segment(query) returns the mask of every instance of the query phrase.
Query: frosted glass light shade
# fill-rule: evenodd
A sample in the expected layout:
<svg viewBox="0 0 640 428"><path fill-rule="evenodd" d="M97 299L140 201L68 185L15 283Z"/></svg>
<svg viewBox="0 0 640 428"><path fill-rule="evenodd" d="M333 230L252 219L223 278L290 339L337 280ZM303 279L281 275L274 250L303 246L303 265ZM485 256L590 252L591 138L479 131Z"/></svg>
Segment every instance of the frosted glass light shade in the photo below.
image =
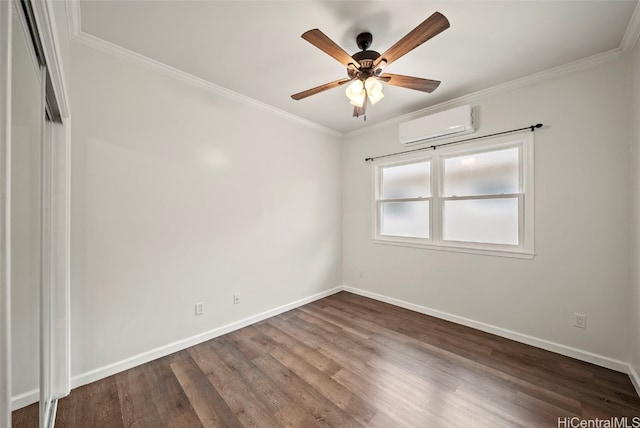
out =
<svg viewBox="0 0 640 428"><path fill-rule="evenodd" d="M351 104L357 107L363 107L365 100L365 98L366 94L364 89L362 89L362 90L359 94L355 95L353 95L350 99Z"/></svg>
<svg viewBox="0 0 640 428"><path fill-rule="evenodd" d="M364 85L366 89L368 97L372 104L373 105L379 101L385 96L382 92L382 86L381 82L377 79L373 77L366 78L366 80Z"/></svg>
<svg viewBox="0 0 640 428"><path fill-rule="evenodd" d="M384 94L381 92L374 96L370 94L369 96L369 100L370 100L372 105L374 105L383 98L384 98Z"/></svg>
<svg viewBox="0 0 640 428"><path fill-rule="evenodd" d="M362 81L357 79L351 83L347 88L345 92L347 97L349 98L351 104L357 107L363 107L365 100L365 92L364 85Z"/></svg>
<svg viewBox="0 0 640 428"><path fill-rule="evenodd" d="M362 81L358 79L356 79L347 87L345 92L347 96L350 100L355 96L358 96L362 91L364 87L364 85Z"/></svg>

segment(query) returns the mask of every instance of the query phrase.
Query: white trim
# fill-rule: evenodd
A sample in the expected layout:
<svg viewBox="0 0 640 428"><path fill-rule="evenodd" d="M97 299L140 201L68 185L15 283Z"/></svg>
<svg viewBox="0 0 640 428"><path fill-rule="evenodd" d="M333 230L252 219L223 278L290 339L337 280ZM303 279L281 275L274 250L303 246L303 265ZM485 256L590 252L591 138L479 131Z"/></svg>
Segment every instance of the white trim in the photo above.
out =
<svg viewBox="0 0 640 428"><path fill-rule="evenodd" d="M347 286L343 286L344 291L349 292L413 311L456 323L522 343L574 358L600 366L624 373L629 373L629 364L625 362L590 352L510 330L438 310L353 287Z"/></svg>
<svg viewBox="0 0 640 428"><path fill-rule="evenodd" d="M64 169L65 173L64 180L64 195L65 199L62 203L64 204L65 243L64 247L65 251L64 259L65 283L60 285L64 288L64 300L66 304L65 313L65 327L63 335L66 356L65 367L64 384L56 385L55 393L55 398L61 398L67 395L71 392L71 293L71 267L70 263L71 259L71 200L71 118L69 117L63 125L65 133L64 140ZM56 387L60 387L59 391Z"/></svg>
<svg viewBox="0 0 640 428"><path fill-rule="evenodd" d="M554 78L560 77L575 72L584 70L624 58L625 54L618 48L611 50L536 73L510 81L442 102L438 104L378 123L360 128L342 135L346 138L368 133L373 130L390 125L397 124L426 115L431 114L463 104L470 104L482 98L520 88Z"/></svg>
<svg viewBox="0 0 640 428"><path fill-rule="evenodd" d="M42 388L50 378L52 368L49 360L51 335L50 312L50 290L51 226L50 222L51 182L50 178L51 170L51 143L50 126L47 122L45 115L47 76L47 67L43 64L40 68L40 81L41 85L40 98L40 164L40 280L39 288L40 296L39 325L40 323L39 342L39 415L40 425L44 426L48 423L44 418L49 410L50 403L49 396L43 395L49 393L49 388Z"/></svg>
<svg viewBox="0 0 640 428"><path fill-rule="evenodd" d="M65 5L67 15L69 34L71 38L77 37L81 30L81 11L80 0L66 0Z"/></svg>
<svg viewBox="0 0 640 428"><path fill-rule="evenodd" d="M13 397L12 396L11 405L12 411L17 410L32 404L38 402L39 398L39 389L34 389Z"/></svg>
<svg viewBox="0 0 640 428"><path fill-rule="evenodd" d="M469 246L457 246L453 244L442 243L436 244L408 242L408 239L401 241L396 238L388 238L381 236L372 239L372 244L416 248L428 250L454 252L460 253L473 254L497 257L502 257L522 259L532 260L536 255L536 253L524 250L506 250L502 251L497 249L480 248L476 248Z"/></svg>
<svg viewBox="0 0 640 428"><path fill-rule="evenodd" d="M624 35L620 45L620 49L625 53L630 54L634 47L640 35L640 3L637 3Z"/></svg>
<svg viewBox="0 0 640 428"><path fill-rule="evenodd" d="M72 377L71 382L72 389L81 386L148 362L231 332L317 300L342 291L342 287L339 286L334 288L315 294L255 315L216 328L151 350L88 372Z"/></svg>
<svg viewBox="0 0 640 428"><path fill-rule="evenodd" d="M330 136L339 137L343 134L308 120L231 90L163 63L81 31L71 39L83 45L144 66L162 74L193 86L241 103L258 108L276 116L286 119Z"/></svg>
<svg viewBox="0 0 640 428"><path fill-rule="evenodd" d="M55 307L55 318L64 320L64 331L54 331L63 337L56 336L55 341L51 341L51 351L62 349L62 353L55 352L54 362L56 366L51 372L50 382L52 398L60 398L70 393L70 325L69 321L70 255L70 223L69 219L70 203L70 175L71 116L68 93L58 37L52 2L48 0L42 2L33 2L40 37L46 58L47 66L63 124L51 124L50 147L50 155L46 165L50 170L47 176L50 182L54 179L54 170L57 175L62 170L64 187L64 194L48 195L50 224L54 217L53 210L58 214L61 209L63 213L62 226L65 232L56 235L56 242L48 242L50 254L47 258L51 264L49 269L64 270L63 283L47 280L49 296L53 296L52 291L64 291L64 307ZM60 247L64 248L64 254L53 254ZM65 361L58 361L59 357ZM50 230L49 235L54 232ZM60 178L56 175L56 180Z"/></svg>
<svg viewBox="0 0 640 428"><path fill-rule="evenodd" d="M56 23L54 17L53 6L51 1L33 1L32 3L41 43L42 43L48 74L49 74L60 113L63 118L69 117L70 113L70 109L62 60L59 47L60 45L58 40Z"/></svg>
<svg viewBox="0 0 640 428"><path fill-rule="evenodd" d="M10 257L11 239L10 227L11 199L11 85L11 49L13 12L13 1L0 1L0 306L0 426L11 427L11 280L11 261Z"/></svg>
<svg viewBox="0 0 640 428"><path fill-rule="evenodd" d="M637 394L640 396L640 377L634 367L633 364L629 364L628 367L628 373L632 384Z"/></svg>

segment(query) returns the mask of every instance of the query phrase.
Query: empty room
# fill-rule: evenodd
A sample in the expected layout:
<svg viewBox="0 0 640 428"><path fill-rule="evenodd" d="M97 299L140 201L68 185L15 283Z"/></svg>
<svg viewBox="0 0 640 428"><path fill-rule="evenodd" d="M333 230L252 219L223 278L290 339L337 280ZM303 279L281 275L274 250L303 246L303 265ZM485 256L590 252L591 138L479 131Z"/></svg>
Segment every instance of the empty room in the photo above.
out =
<svg viewBox="0 0 640 428"><path fill-rule="evenodd" d="M640 427L640 42L640 2L634 0L521 1L137 0L0 0L0 427L489 427Z"/></svg>

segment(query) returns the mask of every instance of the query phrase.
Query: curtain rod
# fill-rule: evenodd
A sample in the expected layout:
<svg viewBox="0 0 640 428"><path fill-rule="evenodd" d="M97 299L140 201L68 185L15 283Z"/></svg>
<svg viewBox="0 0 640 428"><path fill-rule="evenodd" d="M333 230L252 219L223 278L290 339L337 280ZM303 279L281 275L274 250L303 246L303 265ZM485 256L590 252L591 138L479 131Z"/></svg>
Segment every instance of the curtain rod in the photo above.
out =
<svg viewBox="0 0 640 428"><path fill-rule="evenodd" d="M377 159L389 157L413 152L431 149L435 150L440 147L466 142L474 140L486 138L495 136L517 132L529 129L533 133L537 128L541 128L544 124L538 123L538 124L516 129L495 133L482 136L479 136L461 140L425 147L399 152L378 156L366 158L364 162L372 161Z"/></svg>

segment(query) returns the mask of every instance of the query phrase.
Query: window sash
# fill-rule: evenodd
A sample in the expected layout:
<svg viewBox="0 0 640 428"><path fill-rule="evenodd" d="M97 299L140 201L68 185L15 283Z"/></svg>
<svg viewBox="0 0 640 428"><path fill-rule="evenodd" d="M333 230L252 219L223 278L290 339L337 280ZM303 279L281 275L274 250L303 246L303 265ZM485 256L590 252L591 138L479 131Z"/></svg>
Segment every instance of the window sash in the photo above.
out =
<svg viewBox="0 0 640 428"><path fill-rule="evenodd" d="M376 231L379 237L384 237L408 239L413 239L421 241L427 241L431 242L433 238L432 226L433 208L433 197L421 197L419 198L384 199L382 199L377 201L377 226ZM420 202L424 201L429 203L428 219L426 219L427 225L428 237L420 237L400 235L396 235L384 234L382 230L384 217L383 210L383 205L391 203Z"/></svg>
<svg viewBox="0 0 640 428"><path fill-rule="evenodd" d="M483 144L472 143L462 149L453 147L442 149L437 153L422 154L418 156L413 154L394 162L374 162L372 170L374 183L372 237L375 242L407 246L513 257L533 258L533 135L515 137L511 136L495 138ZM517 198L518 220L518 245L508 244L448 240L443 239L444 206L446 201L465 200L488 200L503 198ZM443 196L444 181L443 170L444 161L448 158L502 150L510 148L518 148L518 192L480 195L467 195ZM430 161L431 197L392 199L381 199L382 179L382 171L385 167L424 162ZM422 238L392 235L383 235L381 227L382 205L388 202L429 201L429 238Z"/></svg>
<svg viewBox="0 0 640 428"><path fill-rule="evenodd" d="M472 155L477 155L516 148L518 149L518 193L523 193L523 167L524 149L522 141L516 143L506 144L489 147L484 147L480 149L470 150L465 150L460 152L456 152L440 156L436 156L436 162L439 168L439 175L437 179L438 183L438 195L442 197L450 197L448 196L444 196L445 179L444 162L448 159ZM503 193L483 193L485 194L471 195L454 195L457 196L488 196L501 194Z"/></svg>
<svg viewBox="0 0 640 428"><path fill-rule="evenodd" d="M429 170L429 176L430 186L427 194L422 195L418 196L414 196L414 198L425 198L433 196L433 169L433 162L431 158L426 159L424 158L417 159L403 162L396 162L380 166L378 174L379 188L376 194L378 199L384 200L405 199L412 199L410 198L383 198L384 192L383 179L384 175L384 171L389 168L399 167L408 165L412 165L422 163L427 163Z"/></svg>
<svg viewBox="0 0 640 428"><path fill-rule="evenodd" d="M479 196L453 197L446 197L438 198L440 203L437 209L440 211L442 220L440 224L444 228L444 217L445 201L452 201L477 200L517 199L518 217L518 225L517 244L509 244L488 242L468 241L463 240L445 239L443 230L439 237L442 242L457 243L466 245L469 244L477 244L485 246L496 246L496 248L503 248L507 247L514 248L523 248L524 232L524 194L520 193L512 193L508 194L486 195Z"/></svg>

